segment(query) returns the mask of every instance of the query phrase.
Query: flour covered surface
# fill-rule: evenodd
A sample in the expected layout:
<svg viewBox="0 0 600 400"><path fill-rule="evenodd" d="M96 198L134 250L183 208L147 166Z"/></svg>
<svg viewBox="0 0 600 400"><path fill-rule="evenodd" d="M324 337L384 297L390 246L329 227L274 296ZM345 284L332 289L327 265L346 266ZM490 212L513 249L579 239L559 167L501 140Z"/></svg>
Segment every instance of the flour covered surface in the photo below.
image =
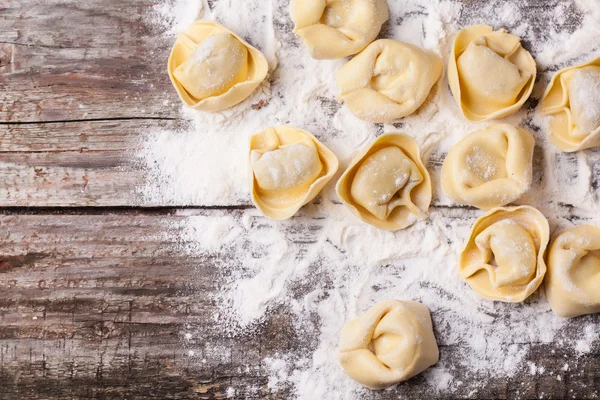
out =
<svg viewBox="0 0 600 400"><path fill-rule="evenodd" d="M359 119L337 100L336 75L347 60L316 60L310 57L301 39L294 34L288 1L262 0L240 7L234 0L215 0L204 3L202 19L219 21L265 54L271 74L246 101L214 115L185 109L182 114L190 129L150 132L138 158L149 174L146 185L137 189L150 203L230 208L181 213L176 241L194 257L216 257L221 277L221 292L208 299L219 307L213 315L222 335L246 343L262 342L244 374L262 377L263 384L253 384L229 397L260 397L265 394L300 399L351 399L422 397L434 393L444 397L492 397L506 389L512 397L544 397L563 390L570 377L594 374L580 367L599 353L597 313L567 320L554 315L543 290L535 290L520 304L484 300L457 274L459 255L481 211L458 204L442 192L442 165L447 153L469 133L503 122L529 131L535 138L530 185L511 198L515 205L532 205L548 219L551 232L586 223L600 225L600 155L597 149L567 155L549 141L551 118L541 115L538 102L555 71L583 63L600 56L600 33L597 28L600 4L589 0L566 2L509 1L469 2L438 0L388 1L390 20L382 27L379 38L409 43L435 53L447 66L454 36L464 27L485 24L521 37L521 45L535 58L540 74L525 105L502 120L474 123L466 119L452 96L445 73L418 110L394 124L374 124ZM336 358L342 326L387 298L422 302L430 311L441 360L419 375L387 391L373 394L347 376ZM384 231L357 218L335 194L335 184L356 153L384 133L404 132L416 142L431 178L432 196L428 218L399 231ZM252 207L248 182L247 142L252 134L285 123L310 132L339 158L340 170L317 196L288 221L271 221ZM207 336L203 327L191 324L184 333L189 351L205 356L189 358L191 363L201 363L204 357L233 355L225 343ZM483 154L474 150L471 162L484 181L504 174L505 163L475 160ZM513 282L536 280L527 257ZM500 167L482 169L484 164Z"/></svg>

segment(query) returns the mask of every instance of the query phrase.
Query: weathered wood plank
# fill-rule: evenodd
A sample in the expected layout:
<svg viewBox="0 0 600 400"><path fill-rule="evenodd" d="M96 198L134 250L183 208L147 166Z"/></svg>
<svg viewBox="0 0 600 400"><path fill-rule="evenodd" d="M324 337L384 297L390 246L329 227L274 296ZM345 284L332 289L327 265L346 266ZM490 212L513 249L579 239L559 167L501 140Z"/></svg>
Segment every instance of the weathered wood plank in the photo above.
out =
<svg viewBox="0 0 600 400"><path fill-rule="evenodd" d="M177 121L132 120L128 121L108 121L78 122L75 129L72 123L12 125L0 127L0 206L120 206L145 205L136 190L145 179L145 173L138 164L135 155L138 148L141 134L156 129L176 129L181 123Z"/></svg>
<svg viewBox="0 0 600 400"><path fill-rule="evenodd" d="M0 6L0 99L0 122L48 121L104 118L153 117L173 118L179 115L179 102L164 71L172 39L165 38L159 24L151 24L152 9L159 1L103 1L101 6L95 3L55 1L19 0L6 0Z"/></svg>
<svg viewBox="0 0 600 400"><path fill-rule="evenodd" d="M266 359L297 348L310 353L317 346L320 327L317 321L298 332L284 306L273 309L261 325L232 337L225 333L221 324L212 314L218 310L214 298L221 284L218 260L209 255L192 256L178 245L186 215L125 212L106 215L7 215L0 218L0 399L137 398L175 399L194 398L234 398L267 399L291 398L292 388L269 391ZM526 364L514 378L507 379L493 375L475 376L458 364L453 369L454 376L464 376L463 383L455 392L444 394L440 398L496 398L535 397L594 398L600 378L600 341L596 341L587 357L576 358L572 348L538 343L520 343L520 348L528 350L527 360L546 371L541 375L532 377ZM432 396L422 377L418 377L393 390L375 394L368 398L393 399L402 396L421 398ZM450 363L468 349L460 344L445 345L442 338L441 359ZM214 211L197 215L244 217L244 212ZM319 225L322 221L298 221L303 226ZM299 288L296 295L301 298L309 288ZM578 331L578 320L573 320L571 330ZM199 332L190 338L184 338L184 332ZM562 368L567 360L570 367L567 371Z"/></svg>

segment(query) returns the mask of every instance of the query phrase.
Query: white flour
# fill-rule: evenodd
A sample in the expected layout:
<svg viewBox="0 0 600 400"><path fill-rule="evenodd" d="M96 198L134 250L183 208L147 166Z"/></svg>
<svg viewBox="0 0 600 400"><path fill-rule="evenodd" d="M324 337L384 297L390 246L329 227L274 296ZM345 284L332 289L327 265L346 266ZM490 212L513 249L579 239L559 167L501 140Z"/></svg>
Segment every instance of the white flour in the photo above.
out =
<svg viewBox="0 0 600 400"><path fill-rule="evenodd" d="M202 0L164 0L152 8L152 22L156 25L165 27L165 34L169 35L173 35L185 29L195 21L203 16L203 4Z"/></svg>
<svg viewBox="0 0 600 400"><path fill-rule="evenodd" d="M229 336L251 335L257 323L269 320L274 312L288 313L299 336L304 338L293 351L269 356L263 362L272 391L291 388L300 399L363 399L370 393L346 377L334 355L342 324L377 302L389 298L421 301L431 309L441 354L440 362L425 373L423 382L435 391L450 392L464 386L475 389L486 386L486 376L511 376L522 370L540 374L544 370L524 363L532 343L557 343L584 355L598 339L597 316L579 318L575 330L572 322L554 317L541 290L521 305L483 301L457 276L456 258L479 211L444 207L453 203L442 193L439 182L442 156L466 134L491 124L472 124L461 116L443 77L419 112L393 125L375 125L358 120L336 100L335 73L346 60L314 61L293 34L286 1L264 0L249 2L214 0L204 7L204 18L220 21L266 53L272 75L248 100L230 110L212 115L185 109L182 115L190 121L190 129L178 132L150 132L140 158L148 171L148 183L138 190L149 204L221 206L249 206L247 175L247 137L269 126L287 123L312 132L339 156L341 164L338 174L314 203L304 207L292 221L270 222L252 208L239 211L181 212L182 246L193 255L212 254L221 259L222 291L217 299L222 309L215 316ZM519 11L523 1L487 1L483 7L467 2L428 0L389 0L391 18L381 35L430 48L447 60L452 38L460 27L483 22L521 35L544 73L533 94L539 99L553 71L600 53L600 2L593 0L563 1L539 10L540 23L530 24ZM359 221L337 198L332 187L355 151L380 133L402 131L417 139L434 182L434 204L429 219L402 232L383 232ZM593 162L598 163L598 150L569 154L559 152L546 138L548 120L526 109L502 121L531 128L537 140L533 184L529 193L516 203L536 206L549 218L552 228L574 226L567 219L574 205L578 217L599 224L599 192L591 189ZM200 9L197 1L179 1L170 14L166 6L157 7L156 23L163 24L168 35L182 29ZM457 365L479 379L479 384L461 381L454 374Z"/></svg>

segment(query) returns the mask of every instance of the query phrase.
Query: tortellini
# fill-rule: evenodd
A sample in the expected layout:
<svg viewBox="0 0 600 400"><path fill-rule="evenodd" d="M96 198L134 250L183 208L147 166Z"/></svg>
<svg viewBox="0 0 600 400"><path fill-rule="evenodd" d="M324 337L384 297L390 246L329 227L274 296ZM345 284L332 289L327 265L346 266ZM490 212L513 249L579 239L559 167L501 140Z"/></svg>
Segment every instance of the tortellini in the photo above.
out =
<svg viewBox="0 0 600 400"><path fill-rule="evenodd" d="M505 124L499 124L470 134L459 142L448 154L442 169L442 186L445 193L456 202L473 206L486 210L508 204L519 198L529 189L532 182L532 164L535 140L528 131Z"/></svg>
<svg viewBox="0 0 600 400"><path fill-rule="evenodd" d="M350 321L342 329L338 355L341 365L349 376L363 385L373 389L384 389L415 376L439 361L438 347L434 336L429 309L419 302L388 300L379 303L357 318Z"/></svg>
<svg viewBox="0 0 600 400"><path fill-rule="evenodd" d="M384 230L394 230L403 229L413 224L418 220L426 218L432 195L431 179L421 159L416 142L407 135L399 133L383 134L371 144L356 155L338 182L336 188L338 195L354 214L366 222Z"/></svg>
<svg viewBox="0 0 600 400"><path fill-rule="evenodd" d="M584 225L562 231L554 235L548 254L548 271L544 282L546 290L546 295L554 312L558 315L566 318L600 312L600 227L589 225Z"/></svg>
<svg viewBox="0 0 600 400"><path fill-rule="evenodd" d="M308 132L289 126L281 126L268 129L252 136L250 140L250 174L251 196L253 202L265 215L275 220L289 219L304 205L314 199L336 172L338 168L338 161L335 155L312 135Z"/></svg>
<svg viewBox="0 0 600 400"><path fill-rule="evenodd" d="M268 64L263 54L240 37L226 28L214 22L198 21L179 35L171 53L168 63L168 70L171 80L183 102L188 106L202 111L215 112L231 107L245 100L259 85L266 78L268 71Z"/></svg>
<svg viewBox="0 0 600 400"><path fill-rule="evenodd" d="M585 64L567 68L560 71L554 76L542 100L541 112L546 115L552 115L550 140L558 147L564 151L571 152L600 146L600 57Z"/></svg>
<svg viewBox="0 0 600 400"><path fill-rule="evenodd" d="M509 34L504 30L493 31L492 27L485 25L478 25L463 29L458 33L452 48L448 70L448 78L452 93L459 107L467 119L474 121L484 121L504 117L514 113L522 106L529 97L533 89L537 72L535 61L529 52L522 47L518 36Z"/></svg>
<svg viewBox="0 0 600 400"><path fill-rule="evenodd" d="M294 32L301 38L308 49L311 56L316 59L336 59L346 57L358 53L376 38L384 22L389 19L389 11L385 0L292 0L290 8L291 12L291 18L295 25Z"/></svg>
<svg viewBox="0 0 600 400"><path fill-rule="evenodd" d="M549 239L549 224L543 214L536 209L528 206L507 208L495 208L475 221L469 240L459 258L459 273L468 283L474 291L484 298L509 302L522 302L540 286L546 272L546 265L544 261L544 255Z"/></svg>
<svg viewBox="0 0 600 400"><path fill-rule="evenodd" d="M352 113L362 120L378 123L387 123L409 115L416 111L426 99L432 88L441 76L443 68L440 58L434 54L415 46L389 39L382 39L374 42L340 69L337 76L337 85L340 91L339 99L346 103Z"/></svg>

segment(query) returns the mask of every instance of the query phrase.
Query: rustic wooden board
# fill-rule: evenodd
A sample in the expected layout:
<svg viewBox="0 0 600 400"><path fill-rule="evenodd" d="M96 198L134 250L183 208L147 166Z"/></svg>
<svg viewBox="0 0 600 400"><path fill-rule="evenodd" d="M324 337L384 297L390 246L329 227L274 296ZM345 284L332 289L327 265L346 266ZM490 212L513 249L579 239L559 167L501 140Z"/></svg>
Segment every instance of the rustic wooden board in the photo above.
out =
<svg viewBox="0 0 600 400"><path fill-rule="evenodd" d="M9 122L59 121L116 118L178 118L179 103L168 78L162 71L172 43L162 35L158 24L151 24L152 9L159 1L134 0L130 1L106 0L100 3L72 1L4 0L0 6L0 112L0 121Z"/></svg>
<svg viewBox="0 0 600 400"><path fill-rule="evenodd" d="M225 260L207 256L191 256L179 246L179 222L185 218L165 209L129 210L135 206L160 206L140 197L135 188L144 183L144 173L133 156L149 129L175 129L181 125L178 99L162 69L172 43L151 20L151 10L160 0L105 0L101 2L69 0L2 0L0 7L0 203L0 351L0 399L139 398L224 398L233 392L235 398L291 398L291 388L278 392L270 392L264 359L290 349L315 349L318 325L299 335L283 307L271 311L263 324L235 337L225 335L212 315L217 311L213 296L219 289L219 267ZM596 342L588 355L579 359L570 348L538 343L521 343L530 360L547 372L532 377L525 368L512 379L474 375L460 367L453 373L464 376L465 385L445 398L507 398L522 397L597 398L600 385L600 342ZM379 399L432 397L419 377L391 391L371 396ZM573 184L578 158L563 156L558 173L566 186ZM593 172L591 184L594 191L600 189L600 151L585 152ZM242 217L249 203L242 201L225 210L207 209L199 213ZM457 359L466 349L459 345L441 346L442 360ZM553 0L527 5L523 14L540 16ZM433 154L428 167L439 172L443 154ZM565 203L563 217L579 218L579 210ZM185 340L184 331L202 332L202 336ZM575 320L571 328L574 335L580 326ZM563 372L564 361L569 359L570 369ZM536 163L545 162L538 153Z"/></svg>
<svg viewBox="0 0 600 400"><path fill-rule="evenodd" d="M88 215L76 211L70 215L7 215L0 217L0 365L0 399L93 398L223 398L235 389L235 398L273 399L290 398L289 390L273 393L267 388L268 378L264 359L295 348L316 349L319 324L299 334L283 307L272 310L263 324L233 338L225 334L212 315L217 311L212 297L220 287L219 261L207 256L192 257L176 244L184 217L164 212L145 213L123 211L116 213ZM596 396L600 381L600 342L596 342L589 354L582 358L575 357L572 348L533 343L519 343L529 349L528 360L545 369L544 374L532 377L524 365L522 373L508 380L490 375L476 376L457 365L454 375L463 377L464 385L446 398L509 398L520 397L591 398ZM391 391L375 394L371 398L392 399L404 395L415 399L431 396L420 377ZM469 349L460 345L441 345L441 358L449 362ZM245 211L200 211L200 215L226 215L242 218ZM187 341L183 336L185 331L200 332ZM578 324L572 324L573 334L577 334ZM299 299L303 294L302 288L297 288ZM566 361L571 369L562 370ZM481 389L481 380L489 383Z"/></svg>
<svg viewBox="0 0 600 400"><path fill-rule="evenodd" d="M139 147L139 136L153 129L174 129L182 123L174 120L104 120L81 122L66 122L47 124L23 124L0 126L0 192L0 206L125 206L144 205L136 190L145 179L145 174L134 155Z"/></svg>

